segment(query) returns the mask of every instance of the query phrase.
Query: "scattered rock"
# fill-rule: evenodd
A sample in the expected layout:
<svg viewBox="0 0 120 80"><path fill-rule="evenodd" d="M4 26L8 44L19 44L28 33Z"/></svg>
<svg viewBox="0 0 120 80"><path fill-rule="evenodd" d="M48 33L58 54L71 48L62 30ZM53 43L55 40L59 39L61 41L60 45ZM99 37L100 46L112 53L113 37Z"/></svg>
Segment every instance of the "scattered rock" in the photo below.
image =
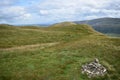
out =
<svg viewBox="0 0 120 80"><path fill-rule="evenodd" d="M107 70L105 67L100 64L98 59L97 58L92 62L88 63L84 65L82 65L82 74L87 74L89 78L94 77L100 76L104 76L106 74Z"/></svg>

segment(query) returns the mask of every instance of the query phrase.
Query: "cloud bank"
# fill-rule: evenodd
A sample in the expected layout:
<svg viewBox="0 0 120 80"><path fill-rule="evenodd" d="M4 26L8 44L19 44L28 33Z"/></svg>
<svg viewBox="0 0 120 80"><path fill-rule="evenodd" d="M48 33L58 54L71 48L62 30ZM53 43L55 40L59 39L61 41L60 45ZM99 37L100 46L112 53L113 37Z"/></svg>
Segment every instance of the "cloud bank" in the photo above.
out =
<svg viewBox="0 0 120 80"><path fill-rule="evenodd" d="M28 24L33 23L31 24L38 23L54 23L64 21L71 21L84 20L97 18L106 17L111 17L120 18L120 1L118 0L98 0L100 1L94 0L88 0L90 1L84 0L30 0L3 0L0 4L1 8L0 9L0 23L4 23L21 24Z"/></svg>

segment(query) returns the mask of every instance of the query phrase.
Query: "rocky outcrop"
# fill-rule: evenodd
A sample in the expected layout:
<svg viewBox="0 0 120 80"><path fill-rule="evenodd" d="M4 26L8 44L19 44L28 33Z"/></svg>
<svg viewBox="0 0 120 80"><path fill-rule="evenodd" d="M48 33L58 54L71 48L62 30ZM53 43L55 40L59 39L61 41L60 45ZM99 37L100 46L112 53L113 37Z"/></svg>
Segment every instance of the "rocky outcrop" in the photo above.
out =
<svg viewBox="0 0 120 80"><path fill-rule="evenodd" d="M91 77L104 76L106 74L107 70L104 66L101 65L103 64L100 64L98 59L95 59L93 62L87 63L84 65L82 65L82 74L87 74L87 75L90 79Z"/></svg>

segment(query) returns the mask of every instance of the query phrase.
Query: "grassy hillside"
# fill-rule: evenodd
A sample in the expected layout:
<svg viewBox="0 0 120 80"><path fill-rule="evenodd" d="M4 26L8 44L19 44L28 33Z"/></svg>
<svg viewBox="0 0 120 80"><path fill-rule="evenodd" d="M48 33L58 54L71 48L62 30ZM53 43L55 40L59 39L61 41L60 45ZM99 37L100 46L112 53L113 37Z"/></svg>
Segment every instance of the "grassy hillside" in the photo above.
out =
<svg viewBox="0 0 120 80"><path fill-rule="evenodd" d="M47 43L52 42L67 41L77 39L78 37L82 37L82 36L94 33L93 31L94 30L90 28L85 25L80 25L70 26L64 27L58 26L60 27L55 27L54 25L50 27L45 28L41 27L32 27L34 26L27 27L29 26L24 27L6 26L0 25L0 48L11 47L15 46L28 45L32 44Z"/></svg>
<svg viewBox="0 0 120 80"><path fill-rule="evenodd" d="M118 38L110 38L104 35L93 30L90 26L84 25L80 25L67 22L64 23L56 24L46 28L33 28L25 27L27 28L11 26L7 27L0 27L0 80L119 80L120 78L120 66L119 68L120 62L120 39ZM94 58L98 58L103 65L107 68L107 73L106 75L102 77L98 77L89 79L86 75L81 74L81 65L85 63L93 60Z"/></svg>

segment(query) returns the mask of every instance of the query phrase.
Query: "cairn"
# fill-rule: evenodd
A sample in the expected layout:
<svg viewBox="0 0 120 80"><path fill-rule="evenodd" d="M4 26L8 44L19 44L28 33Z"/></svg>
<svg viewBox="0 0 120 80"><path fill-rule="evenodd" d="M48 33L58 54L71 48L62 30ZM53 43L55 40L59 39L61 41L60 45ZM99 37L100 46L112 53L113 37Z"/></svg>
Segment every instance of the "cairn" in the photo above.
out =
<svg viewBox="0 0 120 80"><path fill-rule="evenodd" d="M87 75L90 79L91 77L104 76L105 75L107 70L106 69L105 67L100 64L98 59L97 58L92 62L88 63L84 65L82 65L82 74L87 74Z"/></svg>

